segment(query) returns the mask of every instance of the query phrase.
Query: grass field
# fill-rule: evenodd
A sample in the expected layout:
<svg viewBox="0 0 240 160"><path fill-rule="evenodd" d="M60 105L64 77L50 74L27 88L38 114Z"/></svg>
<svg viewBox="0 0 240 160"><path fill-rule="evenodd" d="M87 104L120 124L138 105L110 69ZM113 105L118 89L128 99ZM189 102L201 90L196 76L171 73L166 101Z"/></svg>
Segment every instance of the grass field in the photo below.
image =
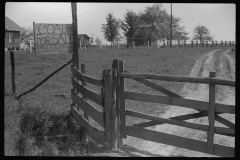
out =
<svg viewBox="0 0 240 160"><path fill-rule="evenodd" d="M37 115L44 118L38 121L44 122L42 125L50 130L42 131L40 135L66 134L76 134L80 131L73 120L69 116L70 105L72 101L70 97L70 90L72 89L71 80L71 75L70 65L66 67L56 74L34 91L24 96L17 102L11 95L11 73L10 56L9 52L5 52L4 98L4 141L5 155L72 155L82 147L73 149L75 147L69 143L75 141L81 141L78 139L71 139L68 144L64 149L60 149L60 142L55 140L46 142L41 146L47 150L45 151L36 145L37 141L32 135L38 136L36 132L30 134L31 130L23 130L36 119ZM158 49L154 48L118 49L104 49L100 50L96 49L86 50L79 51L79 63L84 63L86 66L86 74L96 78L101 78L103 69L111 68L113 59L120 59L124 60L125 70L136 73L149 73L188 76L197 59L204 54L222 47L207 47L202 48L164 48ZM16 91L18 95L31 88L60 66L72 58L72 54L36 55L21 51L15 53ZM157 104L152 104L141 102L126 101L126 106L137 111L142 111L156 115L162 114L168 108L163 106L161 110L157 109ZM125 84L125 90L156 94L161 94L133 80L126 79ZM179 94L184 84L184 83L165 82L155 81L158 84ZM132 119L128 118L126 123L136 123L139 119ZM90 85L86 85L91 89L100 92L100 88ZM30 153L28 147L32 145L36 149ZM25 147L22 145L22 151L19 151L19 145L21 149L21 144L27 144ZM65 128L60 131L53 132L59 128ZM57 120L65 123L55 124ZM49 147L54 151L46 152ZM70 128L65 126L70 123ZM59 152L64 151L64 154ZM57 96L61 94L63 96ZM29 141L28 143L23 141ZM75 145L80 145L76 143Z"/></svg>

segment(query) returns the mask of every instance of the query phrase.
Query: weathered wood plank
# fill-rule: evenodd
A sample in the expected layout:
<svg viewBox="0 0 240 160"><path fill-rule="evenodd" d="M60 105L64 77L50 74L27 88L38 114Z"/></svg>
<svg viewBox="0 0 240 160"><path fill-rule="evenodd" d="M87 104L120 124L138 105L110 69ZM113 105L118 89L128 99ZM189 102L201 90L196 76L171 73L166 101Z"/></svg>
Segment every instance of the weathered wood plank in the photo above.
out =
<svg viewBox="0 0 240 160"><path fill-rule="evenodd" d="M236 129L235 128L235 124L223 118L218 115L215 115L215 120L221 123L230 128Z"/></svg>
<svg viewBox="0 0 240 160"><path fill-rule="evenodd" d="M91 90L87 88L86 88L80 84L80 83L75 80L77 79L72 78L72 85L82 94L87 98L91 100L101 106L102 106L102 95Z"/></svg>
<svg viewBox="0 0 240 160"><path fill-rule="evenodd" d="M82 80L87 82L93 84L93 85L102 86L102 80L100 79L95 78L88 76L84 74L81 74L76 68L72 66L71 69L72 73L77 77Z"/></svg>
<svg viewBox="0 0 240 160"><path fill-rule="evenodd" d="M183 98L183 97L175 93L173 93L173 92L166 89L158 85L153 83L148 80L144 79L140 79L134 78L134 80L136 80L138 82L143 84L156 90L168 96L173 97ZM124 71L126 72L130 73L128 71Z"/></svg>
<svg viewBox="0 0 240 160"><path fill-rule="evenodd" d="M126 127L127 135L139 138L150 141L154 142L161 143L169 145L183 148L200 152L207 153L207 143L202 141L191 139L174 135L163 133L145 129L127 125ZM218 156L229 157L233 157L235 152L235 149L231 147L224 146L216 144L215 145L213 154Z"/></svg>
<svg viewBox="0 0 240 160"><path fill-rule="evenodd" d="M204 110L204 111L208 110L208 107L209 103L207 102L195 100L179 98L175 97L160 96L158 95L148 94L135 92L125 91L125 98L128 99L133 100L146 102L157 103L165 104L178 106L195 109L198 110ZM235 113L235 109L232 108L234 107L227 105L218 105L217 109L215 110L219 113ZM229 107L231 108L228 108Z"/></svg>
<svg viewBox="0 0 240 160"><path fill-rule="evenodd" d="M119 86L120 84L119 90L120 106L120 132L122 136L122 138L127 138L126 129L126 115L125 96L124 92L125 84L125 79L123 77L119 77ZM119 60L119 73L123 72L124 70L124 62L123 60Z"/></svg>
<svg viewBox="0 0 240 160"><path fill-rule="evenodd" d="M102 112L89 103L81 97L78 95L72 90L71 91L71 97L74 102L85 112L94 120L101 126L103 127L104 126L103 123L103 112ZM85 117L84 118L87 120Z"/></svg>
<svg viewBox="0 0 240 160"><path fill-rule="evenodd" d="M118 135L118 148L121 145L123 145L123 140L120 133L120 104L119 91L120 87L119 78L117 76L119 72L119 64L117 59L114 59L112 65L112 69L116 71L116 76L113 77L117 79L114 79L114 80L116 84L116 114L118 121L118 131L117 129Z"/></svg>
<svg viewBox="0 0 240 160"><path fill-rule="evenodd" d="M205 111L202 112L191 114L178 116L171 118L168 119L181 120L186 120L195 118L199 118L202 117L207 116L207 112ZM147 121L149 122L145 122L132 125L138 127L150 127L155 125L159 125L164 124L159 122L153 121Z"/></svg>
<svg viewBox="0 0 240 160"><path fill-rule="evenodd" d="M229 105L217 103L215 103L215 110L216 108L215 112L220 113L226 113L235 114L235 106L233 105Z"/></svg>
<svg viewBox="0 0 240 160"><path fill-rule="evenodd" d="M134 73L127 73L121 72L123 73L119 73L119 76L125 78L134 78L151 79L167 81L180 82L196 83L211 84L222 85L235 87L235 81L230 80L226 80L217 78L210 79L207 77L192 77L178 76L168 75L152 74L144 73L146 74Z"/></svg>
<svg viewBox="0 0 240 160"><path fill-rule="evenodd" d="M109 149L117 147L118 138L117 135L117 129L118 125L115 123L117 123L116 114L116 101L115 92L115 88L113 84L113 79L112 70L108 69L104 69L103 72L103 87L102 91L103 99L103 103L104 109L103 107L104 113L104 130L105 128L104 136L105 140L107 143L107 149Z"/></svg>
<svg viewBox="0 0 240 160"><path fill-rule="evenodd" d="M212 154L213 154L214 142L214 133L215 117L215 84L209 84L209 101L208 114L209 126L207 134L207 153ZM215 78L216 74L216 72L210 72L209 77L211 78Z"/></svg>
<svg viewBox="0 0 240 160"><path fill-rule="evenodd" d="M94 140L103 145L105 145L104 137L104 133L103 131L98 129L94 127L90 124L87 121L76 109L74 106L71 106L71 111L74 118L80 125L83 125L87 133L90 134L90 135Z"/></svg>
<svg viewBox="0 0 240 160"><path fill-rule="evenodd" d="M81 73L84 74L85 74L85 64L81 64ZM88 121L89 121L89 117L87 113L84 111L84 118ZM86 87L86 81L82 80L82 85ZM87 100L87 99L83 94L83 99Z"/></svg>
<svg viewBox="0 0 240 160"><path fill-rule="evenodd" d="M140 118L147 119L157 122L160 122L162 124L166 123L179 126L195 129L197 130L208 131L208 125L203 125L194 123L186 122L172 119L176 117L172 117L171 119L166 119L151 115L138 112L130 110L126 110L126 115ZM220 127L215 127L215 133L223 135L226 135L234 137L235 135L235 129L224 128ZM136 126L135 124L134 126Z"/></svg>

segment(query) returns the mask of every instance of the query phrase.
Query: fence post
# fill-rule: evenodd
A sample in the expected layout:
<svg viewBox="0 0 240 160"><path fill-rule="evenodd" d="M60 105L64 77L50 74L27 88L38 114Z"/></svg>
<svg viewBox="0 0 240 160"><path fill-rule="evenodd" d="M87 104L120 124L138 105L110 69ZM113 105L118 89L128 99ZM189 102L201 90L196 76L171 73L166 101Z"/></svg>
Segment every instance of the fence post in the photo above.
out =
<svg viewBox="0 0 240 160"><path fill-rule="evenodd" d="M117 130L118 142L118 146L122 145L123 144L123 140L120 133L120 105L119 90L120 86L119 85L119 76L118 78L119 72L119 61L115 59L114 58L112 65L112 69L116 71L116 75L117 76L113 77L117 79L114 79L115 85L116 83L116 113L117 123L118 121L117 126L118 124L117 128L118 126Z"/></svg>
<svg viewBox="0 0 240 160"><path fill-rule="evenodd" d="M106 149L108 150L112 148L116 148L117 146L118 139L117 135L118 125L115 125L119 122L117 122L116 111L116 93L115 95L116 90L113 80L114 75L112 74L114 73L113 70L109 69L104 69L103 72L103 86L102 90L103 100L103 104L104 126L104 135L105 141L107 144Z"/></svg>
<svg viewBox="0 0 240 160"><path fill-rule="evenodd" d="M214 148L214 131L215 115L215 84L209 84L209 102L208 113L209 127L207 135L207 153L212 154L213 154ZM215 78L216 74L216 72L210 72L209 77L210 78Z"/></svg>
<svg viewBox="0 0 240 160"><path fill-rule="evenodd" d="M133 46L135 50L135 42L133 40Z"/></svg>
<svg viewBox="0 0 240 160"><path fill-rule="evenodd" d="M122 142L122 138L127 138L126 131L126 119L125 102L124 90L125 84L125 79L123 77L119 77L119 94L120 110L120 130L121 140ZM124 62L123 60L119 60L119 73L125 72L124 71Z"/></svg>
<svg viewBox="0 0 240 160"><path fill-rule="evenodd" d="M12 82L12 92L14 96L16 96L16 92L15 81L15 62L14 53L11 49L10 54L11 68Z"/></svg>
<svg viewBox="0 0 240 160"><path fill-rule="evenodd" d="M149 40L148 42L148 49L149 47Z"/></svg>
<svg viewBox="0 0 240 160"><path fill-rule="evenodd" d="M196 48L198 45L198 41L196 39Z"/></svg>
<svg viewBox="0 0 240 160"><path fill-rule="evenodd" d="M225 41L225 46L227 46L227 41Z"/></svg>
<svg viewBox="0 0 240 160"><path fill-rule="evenodd" d="M206 44L208 48L208 41L206 41Z"/></svg>
<svg viewBox="0 0 240 160"><path fill-rule="evenodd" d="M229 41L229 46L231 46L231 41Z"/></svg>
<svg viewBox="0 0 240 160"><path fill-rule="evenodd" d="M193 41L191 41L191 47L193 47Z"/></svg>
<svg viewBox="0 0 240 160"><path fill-rule="evenodd" d="M163 43L163 47L165 47L165 40Z"/></svg>

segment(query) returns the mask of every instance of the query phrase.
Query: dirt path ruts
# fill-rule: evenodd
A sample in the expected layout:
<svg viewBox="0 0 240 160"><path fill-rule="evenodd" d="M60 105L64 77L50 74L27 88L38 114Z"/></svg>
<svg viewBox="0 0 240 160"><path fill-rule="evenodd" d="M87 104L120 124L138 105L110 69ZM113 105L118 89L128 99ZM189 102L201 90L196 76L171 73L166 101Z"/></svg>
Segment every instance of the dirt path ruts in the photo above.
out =
<svg viewBox="0 0 240 160"><path fill-rule="evenodd" d="M210 71L216 71L216 78L230 79L235 80L235 61L227 53L231 50L224 51L216 50L205 55L200 58L196 63L190 74L191 77L208 77ZM128 136L124 143L133 148L138 148L138 150L144 151L150 154L137 154L137 150L134 155L143 156L175 156L198 157L215 157L212 155L206 154L194 151L184 149L163 144L151 142ZM168 133L184 137L196 139L206 141L207 137L206 132L200 131L195 130L183 127L175 126L167 124L161 124L163 125L156 126L154 130L161 132ZM208 101L208 85L204 84L193 84L187 83L184 87L182 91L182 95L184 95L184 98L197 100ZM227 104L235 105L235 88L231 87L223 86L216 86L216 102ZM174 106L171 106L169 110L165 114L159 116L166 118L173 117L178 115L182 115L190 113L196 113L197 111L193 109L186 108ZM234 147L235 138L215 134L214 143ZM208 120L206 116L202 118L188 120L186 121L202 124L208 124ZM221 114L221 116L235 123L235 115L229 114ZM215 125L223 127L225 126L217 122L216 121Z"/></svg>

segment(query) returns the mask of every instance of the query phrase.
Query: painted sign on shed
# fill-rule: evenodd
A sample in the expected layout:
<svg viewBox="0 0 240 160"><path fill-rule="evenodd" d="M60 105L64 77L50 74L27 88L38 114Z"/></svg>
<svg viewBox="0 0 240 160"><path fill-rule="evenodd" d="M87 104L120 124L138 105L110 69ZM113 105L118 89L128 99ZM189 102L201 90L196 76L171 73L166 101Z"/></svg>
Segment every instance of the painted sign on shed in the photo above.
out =
<svg viewBox="0 0 240 160"><path fill-rule="evenodd" d="M62 52L73 52L73 31L72 24L54 24L38 23L34 23L34 30L36 45L36 53L39 54L58 54Z"/></svg>

